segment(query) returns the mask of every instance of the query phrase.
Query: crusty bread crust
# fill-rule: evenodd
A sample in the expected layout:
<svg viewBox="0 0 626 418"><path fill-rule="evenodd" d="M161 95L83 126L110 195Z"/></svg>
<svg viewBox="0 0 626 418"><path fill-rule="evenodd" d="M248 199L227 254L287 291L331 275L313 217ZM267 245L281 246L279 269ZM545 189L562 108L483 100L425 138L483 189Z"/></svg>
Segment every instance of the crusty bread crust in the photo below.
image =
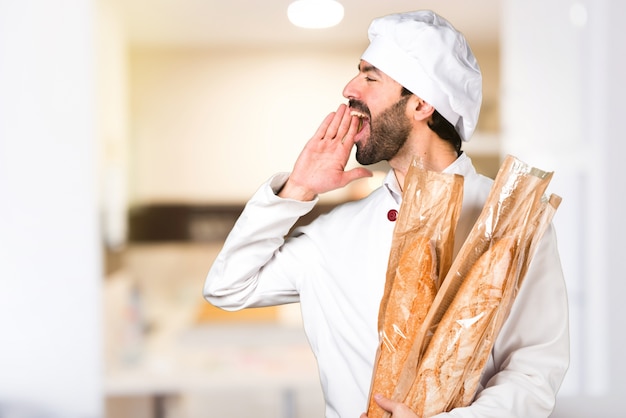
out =
<svg viewBox="0 0 626 418"><path fill-rule="evenodd" d="M442 318L421 360L416 379L405 401L419 417L428 417L442 412L440 408L448 404L448 400L455 398L455 394L463 391L463 381L466 365L471 364L471 360L478 350L493 322L492 317L497 313L515 256L516 242L514 238L504 238L497 241L480 257L470 270L454 299Z"/></svg>
<svg viewBox="0 0 626 418"><path fill-rule="evenodd" d="M395 280L388 280L386 284L389 288L385 293L389 295L384 314L380 319L381 327L380 336L381 343L375 365L376 372L374 375L371 390L372 394L381 394L387 397L391 397L416 334L428 312L436 294L437 270L437 262L434 244L429 238L422 236L410 236L405 243L396 271ZM370 396L368 408L368 418L380 418L384 416L384 412Z"/></svg>

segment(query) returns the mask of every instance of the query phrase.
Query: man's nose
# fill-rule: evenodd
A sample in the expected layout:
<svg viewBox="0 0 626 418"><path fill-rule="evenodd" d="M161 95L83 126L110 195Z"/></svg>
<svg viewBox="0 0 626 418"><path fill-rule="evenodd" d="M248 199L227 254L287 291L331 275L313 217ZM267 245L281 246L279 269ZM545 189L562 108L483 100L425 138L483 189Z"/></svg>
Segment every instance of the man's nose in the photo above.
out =
<svg viewBox="0 0 626 418"><path fill-rule="evenodd" d="M358 99L359 93L356 83L357 76L347 83L343 90L343 96L348 99Z"/></svg>

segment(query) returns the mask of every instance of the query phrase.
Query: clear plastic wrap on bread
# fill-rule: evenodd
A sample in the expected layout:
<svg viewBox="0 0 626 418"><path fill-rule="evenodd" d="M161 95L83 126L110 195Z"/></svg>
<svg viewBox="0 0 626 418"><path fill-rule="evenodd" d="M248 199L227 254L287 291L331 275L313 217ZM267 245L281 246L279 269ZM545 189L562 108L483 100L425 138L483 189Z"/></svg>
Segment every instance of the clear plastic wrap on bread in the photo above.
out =
<svg viewBox="0 0 626 418"><path fill-rule="evenodd" d="M462 203L463 177L455 174L446 174L425 170L417 159L411 166L406 176L403 191L404 196L394 230L393 243L390 252L385 290L379 312L379 329L380 341L371 388L374 393L382 393L390 398L395 388L395 383L403 369L406 358L420 329L443 278L451 265L455 230ZM383 411L370 398L368 410L368 418L382 417Z"/></svg>
<svg viewBox="0 0 626 418"><path fill-rule="evenodd" d="M394 375L392 399L406 403L421 417L428 417L471 403L478 387L483 370L497 336L508 315L538 243L552 219L562 199L555 195L547 196L545 192L553 174L531 167L512 156L507 156L502 164L483 209L432 300L409 349L402 353L403 362L400 372ZM379 409L376 416L390 416ZM398 271L407 268L399 264ZM390 306L393 302L388 300L385 305ZM381 311L379 317L387 315Z"/></svg>

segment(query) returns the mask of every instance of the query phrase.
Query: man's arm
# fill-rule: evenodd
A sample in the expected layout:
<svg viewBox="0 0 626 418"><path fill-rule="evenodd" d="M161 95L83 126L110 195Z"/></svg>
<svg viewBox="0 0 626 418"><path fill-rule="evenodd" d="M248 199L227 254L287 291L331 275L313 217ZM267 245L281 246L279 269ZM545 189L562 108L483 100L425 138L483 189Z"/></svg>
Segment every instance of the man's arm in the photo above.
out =
<svg viewBox="0 0 626 418"><path fill-rule="evenodd" d="M229 310L294 302L299 299L292 280L302 269L302 262L297 263L297 256L310 258L310 254L284 251L278 253L284 243L284 237L299 218L309 212L315 204L319 194L342 187L356 179L371 175L371 171L361 168L345 171L358 124L357 118L350 116L346 105L342 103L337 110L326 117L314 135L307 143L297 160L291 174L276 176L258 190L249 202L232 230L206 278L203 292L206 299L213 304ZM298 264L301 268L288 271L291 266ZM280 254L281 262L275 261Z"/></svg>
<svg viewBox="0 0 626 418"><path fill-rule="evenodd" d="M211 267L206 278L203 291L205 299L214 305L227 310L236 310L250 307L267 306L298 301L298 296L292 280L297 271L291 271L291 266L298 264L296 260L277 253L284 243L285 237L298 219L309 212L318 201L302 202L278 197L275 193L285 184L288 173L274 175L268 182L261 186L246 205L242 213L224 243L223 247ZM281 259L277 261L278 254Z"/></svg>

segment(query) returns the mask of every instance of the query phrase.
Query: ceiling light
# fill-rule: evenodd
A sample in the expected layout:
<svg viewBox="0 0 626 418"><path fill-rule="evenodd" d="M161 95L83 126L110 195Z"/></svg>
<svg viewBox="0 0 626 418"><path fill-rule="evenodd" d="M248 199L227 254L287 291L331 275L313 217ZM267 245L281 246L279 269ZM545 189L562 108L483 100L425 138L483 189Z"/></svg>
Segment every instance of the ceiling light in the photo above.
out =
<svg viewBox="0 0 626 418"><path fill-rule="evenodd" d="M575 2L577 3L572 4L570 8L570 20L572 24L576 27L583 28L586 24L588 19L587 10L585 6L579 2Z"/></svg>
<svg viewBox="0 0 626 418"><path fill-rule="evenodd" d="M344 13L344 8L337 0L296 0L289 5L287 13L289 19L294 25L305 28L325 28L337 25L343 19Z"/></svg>

